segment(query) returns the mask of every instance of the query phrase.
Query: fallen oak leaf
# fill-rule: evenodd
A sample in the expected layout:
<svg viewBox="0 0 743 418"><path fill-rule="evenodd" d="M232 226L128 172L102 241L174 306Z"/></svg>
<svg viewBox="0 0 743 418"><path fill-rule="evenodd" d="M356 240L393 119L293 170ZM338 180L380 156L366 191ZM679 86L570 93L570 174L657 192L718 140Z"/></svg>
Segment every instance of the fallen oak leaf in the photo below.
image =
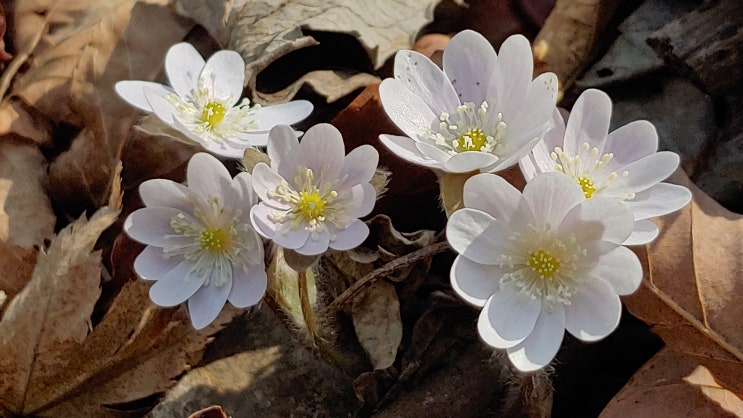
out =
<svg viewBox="0 0 743 418"><path fill-rule="evenodd" d="M356 297L352 303L351 310L354 327L359 342L366 352L374 369L385 369L392 366L397 356L398 348L402 339L403 327L400 311L400 303L394 285L386 282L378 281L366 288L364 292Z"/></svg>

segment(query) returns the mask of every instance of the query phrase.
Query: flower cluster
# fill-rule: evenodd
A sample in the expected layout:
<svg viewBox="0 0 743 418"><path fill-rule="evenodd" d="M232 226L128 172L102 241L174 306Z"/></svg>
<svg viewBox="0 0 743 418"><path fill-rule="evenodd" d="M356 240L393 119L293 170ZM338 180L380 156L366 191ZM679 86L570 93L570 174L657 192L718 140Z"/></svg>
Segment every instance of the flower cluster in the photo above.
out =
<svg viewBox="0 0 743 418"><path fill-rule="evenodd" d="M529 44L520 34L506 39L497 55L487 40L473 31L464 31L453 37L443 52L443 70L420 54L410 51L397 52L393 77L380 85L381 102L390 119L408 136L381 135L379 140L401 159L433 169L443 175L469 175L461 195L464 207L450 215L446 230L449 243L458 254L451 270L451 283L456 293L469 303L482 308L477 327L482 340L494 348L505 349L512 363L522 371L534 371L550 363L559 349L565 330L583 341L597 341L612 332L618 324L622 306L618 296L635 292L643 276L638 256L624 246L650 243L658 234L658 228L648 219L678 210L689 202L692 194L684 187L661 182L678 167L679 157L671 152L657 152L658 138L652 123L638 120L609 133L611 102L606 93L587 89L576 102L566 125L555 105L557 86L555 75L547 72L532 80L532 56ZM527 183L522 193L494 173L518 162Z"/></svg>

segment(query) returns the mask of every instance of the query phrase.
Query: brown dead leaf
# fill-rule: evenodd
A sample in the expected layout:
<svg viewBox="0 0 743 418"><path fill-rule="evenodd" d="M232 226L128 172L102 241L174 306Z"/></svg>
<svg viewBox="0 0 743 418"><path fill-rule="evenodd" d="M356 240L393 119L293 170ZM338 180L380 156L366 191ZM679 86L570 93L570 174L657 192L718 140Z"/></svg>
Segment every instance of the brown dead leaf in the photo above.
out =
<svg viewBox="0 0 743 418"><path fill-rule="evenodd" d="M721 386L709 370L700 364L693 358L667 347L657 354L637 372L627 384L606 407L600 416L601 418L640 417L684 417L707 418L726 416L743 416L743 400L737 395Z"/></svg>
<svg viewBox="0 0 743 418"><path fill-rule="evenodd" d="M18 78L10 96L20 98L35 111L45 115L56 125L72 126L77 134L72 138L62 138L56 147L63 147L65 141L71 141L70 148L63 152L51 163L50 174L52 197L62 205L67 212L72 214L104 205L115 163L121 158L122 149L138 112L116 96L113 86L116 81L127 79L152 80L161 70L165 52L169 46L183 38L190 25L177 18L164 6L141 3L134 0L94 1L59 0L55 2L38 0L23 2L24 9L18 12L20 19L42 20L30 26L35 34L42 33L38 48L33 50L33 60L29 70ZM64 23L61 27L53 26L56 18ZM26 39L27 35L21 33L18 40ZM44 12L40 17L36 11Z"/></svg>
<svg viewBox="0 0 743 418"><path fill-rule="evenodd" d="M24 144L5 138L0 143L0 239L11 245L16 245L23 248L31 248L35 245L41 245L45 239L50 238L53 234L56 219L52 211L51 203L47 195L46 160L36 146Z"/></svg>
<svg viewBox="0 0 743 418"><path fill-rule="evenodd" d="M303 30L346 33L356 37L365 49L374 68L380 67L386 59L400 49L411 48L418 30L433 19L433 8L441 0L301 0L292 0L281 2L258 0L224 3L193 0L176 0L175 5L177 12L200 23L222 45L241 53L247 64L247 85L256 92L256 76L271 63L292 51L317 44L315 39L304 34ZM317 92L338 90L332 86L339 84L335 78L324 78L317 83L332 83ZM267 95L266 99L279 99Z"/></svg>
<svg viewBox="0 0 743 418"><path fill-rule="evenodd" d="M743 393L743 336L739 319L743 316L743 306L740 302L743 293L743 216L728 211L701 191L682 172L677 172L671 180L692 190L693 201L679 212L658 219L661 234L652 244L636 250L645 267L645 277L639 291L623 300L631 313L650 325L652 330L661 336L669 349L688 357L711 372L723 388L739 395Z"/></svg>
<svg viewBox="0 0 743 418"><path fill-rule="evenodd" d="M398 348L402 339L403 327L400 315L400 303L394 286L386 282L376 282L366 288L363 294L357 296L352 303L351 311L355 332L360 343L368 355L374 369L385 369L392 366L396 358Z"/></svg>
<svg viewBox="0 0 743 418"><path fill-rule="evenodd" d="M0 239L0 273L0 289L6 297L11 298L21 291L28 281L31 279L36 261L37 253L36 249L29 249L11 245Z"/></svg>
<svg viewBox="0 0 743 418"><path fill-rule="evenodd" d="M309 72L304 75L287 87L280 91L269 94L265 94L257 92L256 97L258 101L269 103L285 102L291 100L303 86L307 86L320 95L326 98L327 103L332 103L349 94L356 90L381 81L378 77L365 73L352 73L333 70L319 70Z"/></svg>

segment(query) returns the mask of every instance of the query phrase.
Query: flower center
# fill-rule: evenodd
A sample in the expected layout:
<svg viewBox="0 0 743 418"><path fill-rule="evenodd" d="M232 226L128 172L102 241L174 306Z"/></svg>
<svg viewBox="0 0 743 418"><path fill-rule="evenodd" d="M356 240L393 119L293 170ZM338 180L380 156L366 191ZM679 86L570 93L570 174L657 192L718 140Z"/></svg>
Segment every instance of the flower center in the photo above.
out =
<svg viewBox="0 0 743 418"><path fill-rule="evenodd" d="M567 175L574 179L582 188L586 198L591 198L595 193L604 189L610 185L619 175L614 171L610 171L607 167L613 157L613 153L606 153L602 155L597 147L592 147L587 143L583 143L579 148L578 154L573 156L566 154L561 147L556 147L551 154L551 158L556 165L556 171ZM631 200L635 198L635 193L628 193L617 198L624 200ZM629 171L622 171L621 176L626 177L629 175Z"/></svg>
<svg viewBox="0 0 743 418"><path fill-rule="evenodd" d="M305 192L307 191L300 192L300 198L298 204L297 203L298 210L308 218L315 219L320 218L327 201L321 197L317 188L314 188L314 190L310 192Z"/></svg>
<svg viewBox="0 0 743 418"><path fill-rule="evenodd" d="M596 192L596 188L594 187L594 183L591 179L584 177L580 177L576 179L578 183L581 187L582 188L586 198L591 198L594 193Z"/></svg>
<svg viewBox="0 0 743 418"><path fill-rule="evenodd" d="M201 115L201 120L207 124L209 128L213 128L217 126L223 120L225 116L226 110L225 106L219 102L211 101L204 106Z"/></svg>
<svg viewBox="0 0 743 418"><path fill-rule="evenodd" d="M434 142L438 147L452 155L463 152L475 151L491 153L497 155L504 149L502 144L507 127L502 118L502 114L489 111L487 101L483 101L479 107L471 102L467 102L457 107L455 114L443 113L439 116L438 130L430 129L424 134L424 138Z"/></svg>
<svg viewBox="0 0 743 418"><path fill-rule="evenodd" d="M560 267L560 263L555 257L540 249L532 253L529 258L529 265L535 272L539 274L541 278L552 278L558 271Z"/></svg>
<svg viewBox="0 0 743 418"><path fill-rule="evenodd" d="M201 231L200 241L201 249L215 253L220 253L224 251L229 239L228 235L224 230L217 228L208 228Z"/></svg>

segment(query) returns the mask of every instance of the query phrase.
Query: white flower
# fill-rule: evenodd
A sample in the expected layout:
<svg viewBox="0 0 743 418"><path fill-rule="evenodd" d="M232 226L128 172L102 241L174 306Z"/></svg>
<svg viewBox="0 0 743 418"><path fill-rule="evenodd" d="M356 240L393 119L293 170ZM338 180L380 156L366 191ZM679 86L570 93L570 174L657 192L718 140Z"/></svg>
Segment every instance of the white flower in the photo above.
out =
<svg viewBox="0 0 743 418"><path fill-rule="evenodd" d="M557 91L557 77L552 73L544 73L532 81L533 59L529 42L521 35L510 36L502 45L498 56L489 42L479 34L466 29L452 38L443 54L443 71L422 54L412 51L399 51L395 58L394 79L385 79L380 86L380 97L387 115L407 136L380 135L380 140L399 157L416 164L455 173L475 171L494 172L511 166L528 153L541 136L555 106Z"/></svg>
<svg viewBox="0 0 743 418"><path fill-rule="evenodd" d="M224 50L216 52L206 62L191 44L180 43L170 47L165 60L165 71L171 86L167 86L152 82L130 80L117 82L115 88L120 96L130 104L148 113L153 113L165 123L173 127L212 153L225 157L240 158L247 147L265 145L270 128L278 124L291 124L301 121L311 113L313 107L310 102L301 100L267 107L256 105L251 106L247 97L238 103L243 91L245 64L241 56L236 51Z"/></svg>
<svg viewBox="0 0 743 418"><path fill-rule="evenodd" d="M624 244L635 245L648 243L658 235L658 229L648 218L668 214L685 206L691 200L691 194L686 187L661 182L675 171L679 164L679 155L668 151L658 152L658 135L653 125L646 120L633 121L608 134L612 106L611 99L602 91L590 89L581 94L574 105L566 126L558 111L554 111L552 126L530 154L520 162L520 169L528 181L541 172L558 172L565 173L581 185L586 197L605 196L624 201L631 210L636 221L633 233Z"/></svg>
<svg viewBox="0 0 743 418"><path fill-rule="evenodd" d="M511 362L522 371L536 370L549 364L559 349L565 330L583 341L596 341L610 334L618 325L621 313L621 302L618 296L632 293L639 286L642 276L642 267L636 255L628 249L618 244L626 239L633 227L632 214L620 201L604 197L586 198L581 188L567 176L557 173L545 173L536 177L526 185L523 195L499 176L481 173L469 179L464 186L464 208L452 214L447 226L447 238L453 249L459 253L451 269L451 282L454 289L465 301L483 308L478 321L478 330L482 339L491 346L506 350Z"/></svg>
<svg viewBox="0 0 743 418"><path fill-rule="evenodd" d="M252 190L250 173L240 173L233 180L225 167L214 157L205 153L197 153L189 162L187 172L188 187L165 179L148 180L140 185L140 195L146 207L133 212L125 221L124 229L129 236L147 246L134 262L134 269L142 279L156 281L148 293L155 304L168 307L177 305L187 300L192 323L195 329L204 328L216 318L227 300L239 309L257 304L265 293L267 282L262 241L250 225L249 209L258 202Z"/></svg>
<svg viewBox="0 0 743 418"><path fill-rule="evenodd" d="M262 202L251 210L251 218L254 228L264 237L272 240L280 246L304 255L318 255L330 248L341 250L351 249L362 243L369 233L368 226L357 218L370 214L376 199L376 192L370 181L377 167L378 153L373 147L364 144L346 155L342 136L336 128L328 124L320 124L308 129L300 143L289 126L277 126L269 133L268 154L271 160L270 167L264 163L257 164L253 171L253 187Z"/></svg>

